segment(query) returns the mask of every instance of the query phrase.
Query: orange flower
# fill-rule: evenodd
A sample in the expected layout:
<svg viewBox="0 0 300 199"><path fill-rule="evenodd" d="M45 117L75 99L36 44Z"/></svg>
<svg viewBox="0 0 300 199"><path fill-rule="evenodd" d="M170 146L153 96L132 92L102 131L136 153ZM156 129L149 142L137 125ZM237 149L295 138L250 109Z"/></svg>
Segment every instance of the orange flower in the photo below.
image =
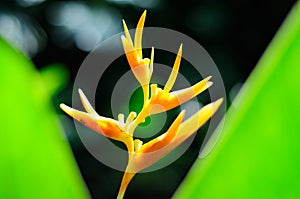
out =
<svg viewBox="0 0 300 199"><path fill-rule="evenodd" d="M151 59L143 58L141 42L143 28L146 14L146 10L142 15L138 23L135 35L135 39L133 44L126 25L123 20L125 36L121 37L126 55L130 66L135 76L142 86L144 94L144 104L140 113L131 112L125 122L123 113L118 115L118 120L99 116L93 108L81 90L79 89L80 98L86 112L79 111L62 104L60 106L65 112L75 119L97 132L109 138L123 142L127 147L129 156L127 168L124 174L118 195L119 199L123 198L126 189L129 183L136 173L152 165L187 139L203 125L217 111L223 100L222 98L203 107L191 117L184 120L185 111L184 110L179 114L170 127L165 133L150 141L144 144L141 140L133 138L135 127L141 123L150 115L167 111L187 101L196 96L213 84L208 80L212 77L208 77L194 85L188 88L177 91L170 92L175 82L179 69L182 53L182 44L180 47L174 64L173 69L167 82L163 89L158 88L156 84L151 84L151 96L149 96L149 84L153 70L153 66L154 48L152 48Z"/></svg>
<svg viewBox="0 0 300 199"><path fill-rule="evenodd" d="M125 36L123 35L122 34L121 38L126 56L132 71L135 76L142 86L142 87L144 94L144 102L148 99L149 91L149 84L153 71L154 48L152 47L151 55L151 59L145 58L143 58L142 49L142 34L146 15L146 11L144 11L137 25L136 31L135 32L134 43L133 43L126 24L124 20L123 21L124 30Z"/></svg>
<svg viewBox="0 0 300 199"><path fill-rule="evenodd" d="M113 119L100 116L97 113L91 105L82 91L79 89L80 98L82 103L84 107L87 112L86 113L81 111L76 110L67 106L64 104L60 104L60 108L73 118L90 128L99 133L109 138L120 141L126 144L128 150L133 147L132 143L131 142L132 136L128 135L124 129L125 124L122 121L120 117L120 121L117 121ZM130 120L134 114L134 112L133 112L129 115L128 120Z"/></svg>

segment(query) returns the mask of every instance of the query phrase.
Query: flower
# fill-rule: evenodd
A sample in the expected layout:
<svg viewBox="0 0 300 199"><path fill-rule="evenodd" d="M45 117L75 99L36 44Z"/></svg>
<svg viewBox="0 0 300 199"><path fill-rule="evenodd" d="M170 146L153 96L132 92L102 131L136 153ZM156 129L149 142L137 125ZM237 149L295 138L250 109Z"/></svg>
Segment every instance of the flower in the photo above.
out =
<svg viewBox="0 0 300 199"><path fill-rule="evenodd" d="M60 108L64 111L69 115L78 121L95 131L109 138L120 141L126 144L128 150L133 147L132 143L131 142L132 136L128 135L124 129L125 124L122 122L122 118L120 117L119 116L119 121L117 121L113 119L100 116L97 113L91 105L82 91L79 89L79 93L81 101L83 105L83 106L87 112L86 113L84 112L73 109L64 104L60 104ZM128 117L128 123L133 120L129 120L135 115L133 111Z"/></svg>
<svg viewBox="0 0 300 199"><path fill-rule="evenodd" d="M145 19L146 15L146 11L144 11L137 25L136 31L135 32L134 43L133 43L126 24L124 19L123 22L125 37L123 34L121 37L122 42L127 59L133 73L142 86L143 91L144 95L144 101L145 103L147 99L149 94L149 87L148 87L153 71L154 48L152 46L151 55L151 59L145 58L143 58L142 49L142 36Z"/></svg>
<svg viewBox="0 0 300 199"><path fill-rule="evenodd" d="M163 89L158 88L157 84L150 84L151 94L149 97L149 84L153 70L154 48L152 48L151 59L143 58L141 41L143 28L146 15L146 10L142 15L138 23L133 44L128 29L124 20L123 21L125 36L121 37L125 53L131 69L135 76L142 86L144 95L144 105L139 113L132 112L127 116L126 122L123 114L118 114L118 120L104 117L98 115L85 96L83 92L79 89L80 98L86 112L79 111L62 104L60 106L65 112L75 119L97 132L109 138L123 142L127 147L129 156L127 167L122 180L118 195L119 199L123 198L126 189L129 183L136 173L152 165L187 139L203 125L218 109L222 103L222 98L203 107L197 112L189 118L184 120L185 110L180 113L166 132L154 139L144 144L142 141L133 137L135 128L144 121L147 116L169 110L187 101L196 96L211 86L210 76L197 83L191 87L176 91L171 91L177 77L182 54L182 45L180 45L177 56L174 63L172 71Z"/></svg>

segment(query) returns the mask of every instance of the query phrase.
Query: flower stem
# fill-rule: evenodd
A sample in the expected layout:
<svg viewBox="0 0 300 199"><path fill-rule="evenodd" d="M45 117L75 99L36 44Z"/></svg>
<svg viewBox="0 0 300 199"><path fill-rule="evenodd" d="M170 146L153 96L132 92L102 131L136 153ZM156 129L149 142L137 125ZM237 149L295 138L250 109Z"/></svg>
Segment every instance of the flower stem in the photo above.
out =
<svg viewBox="0 0 300 199"><path fill-rule="evenodd" d="M146 84L142 85L142 88L144 96L144 106L146 104L149 98L149 84Z"/></svg>
<svg viewBox="0 0 300 199"><path fill-rule="evenodd" d="M135 120L134 120L129 128L129 134L132 135L133 135L133 133L135 129L139 124L144 122L146 117L149 116L149 101L147 101L144 105L141 111L137 116Z"/></svg>
<svg viewBox="0 0 300 199"><path fill-rule="evenodd" d="M118 194L117 199L123 199L125 192L129 183L133 177L134 177L135 173L130 173L125 171L125 173L124 173L120 188Z"/></svg>

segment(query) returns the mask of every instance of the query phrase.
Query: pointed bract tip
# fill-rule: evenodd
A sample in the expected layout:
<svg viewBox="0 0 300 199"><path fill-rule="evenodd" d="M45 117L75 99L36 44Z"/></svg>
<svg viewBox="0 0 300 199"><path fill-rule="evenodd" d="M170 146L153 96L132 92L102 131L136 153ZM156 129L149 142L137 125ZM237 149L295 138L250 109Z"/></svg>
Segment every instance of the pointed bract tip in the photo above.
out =
<svg viewBox="0 0 300 199"><path fill-rule="evenodd" d="M181 121L185 115L186 111L187 110L183 109L178 116L179 117L181 118Z"/></svg>
<svg viewBox="0 0 300 199"><path fill-rule="evenodd" d="M69 112L71 109L71 108L63 103L62 104L61 102L60 107L64 112L69 113Z"/></svg>
<svg viewBox="0 0 300 199"><path fill-rule="evenodd" d="M154 53L154 47L152 47L151 50L151 59L150 59L153 63Z"/></svg>
<svg viewBox="0 0 300 199"><path fill-rule="evenodd" d="M183 44L181 43L179 49L179 53L180 51L182 55L182 52Z"/></svg>
<svg viewBox="0 0 300 199"><path fill-rule="evenodd" d="M78 89L78 91L80 98L81 99L83 104L85 103L86 100L87 102L87 99L85 95L81 89Z"/></svg>
<svg viewBox="0 0 300 199"><path fill-rule="evenodd" d="M83 91L82 91L79 87L78 92L80 95L84 95Z"/></svg>
<svg viewBox="0 0 300 199"><path fill-rule="evenodd" d="M63 103L61 103L60 106L61 109L63 109L67 106Z"/></svg>
<svg viewBox="0 0 300 199"><path fill-rule="evenodd" d="M146 12L144 11L139 20L137 25L136 29L141 29L142 30L144 26L146 16ZM141 36L142 35L138 36L141 37Z"/></svg>
<svg viewBox="0 0 300 199"><path fill-rule="evenodd" d="M179 47L181 48L179 48L177 56L183 57L182 56L182 46Z"/></svg>
<svg viewBox="0 0 300 199"><path fill-rule="evenodd" d="M143 14L142 15L142 16L146 16L147 10L144 10Z"/></svg>
<svg viewBox="0 0 300 199"><path fill-rule="evenodd" d="M224 100L225 99L221 98L219 99L214 102L213 101L213 106L216 106L217 108L221 105Z"/></svg>
<svg viewBox="0 0 300 199"><path fill-rule="evenodd" d="M207 105L207 107L210 107L214 114L215 111L216 112L222 103L223 102L223 98L221 98Z"/></svg>
<svg viewBox="0 0 300 199"><path fill-rule="evenodd" d="M124 19L122 21L124 29L124 32L128 32L128 28Z"/></svg>
<svg viewBox="0 0 300 199"><path fill-rule="evenodd" d="M206 83L206 87L208 88L212 86L213 84L213 82L209 81Z"/></svg>
<svg viewBox="0 0 300 199"><path fill-rule="evenodd" d="M185 115L186 111L184 108L179 114L175 120L179 121L180 124L182 122Z"/></svg>
<svg viewBox="0 0 300 199"><path fill-rule="evenodd" d="M207 81L211 79L212 77L213 76L209 76L207 77L203 80Z"/></svg>

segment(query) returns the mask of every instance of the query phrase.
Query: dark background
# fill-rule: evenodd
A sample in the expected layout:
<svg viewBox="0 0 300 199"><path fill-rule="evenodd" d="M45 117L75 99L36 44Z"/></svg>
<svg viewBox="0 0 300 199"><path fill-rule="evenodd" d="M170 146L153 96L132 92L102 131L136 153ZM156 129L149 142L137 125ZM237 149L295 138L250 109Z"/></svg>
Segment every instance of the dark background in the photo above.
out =
<svg viewBox="0 0 300 199"><path fill-rule="evenodd" d="M121 19L125 19L129 28L134 28L142 12L147 8L146 26L162 27L177 30L191 37L200 43L209 53L218 67L225 83L228 99L228 107L242 83L246 80L295 1L290 0L274 1L239 1L235 0L227 1L208 0L204 1L175 1L159 0L146 2L142 1L82 1L49 1L20 0L16 1L0 1L0 34L17 47L23 50L32 60L38 69L50 64L56 63L63 64L68 70L70 74L70 82L57 96L53 97L54 106L59 114L64 115L58 108L59 103L71 104L72 82L75 78L78 69L90 50L100 41L122 31ZM126 198L170 198L177 188L197 157L203 137L204 127L197 135L191 147L183 156L166 168L151 173L139 174L135 177L129 186L126 194ZM67 138L70 143L83 177L93 198L114 198L118 190L123 173L105 166L99 162L83 147L69 118L62 116L62 122L65 127ZM96 104L97 110L101 112L101 104L97 100ZM174 60L175 55L169 59Z"/></svg>

